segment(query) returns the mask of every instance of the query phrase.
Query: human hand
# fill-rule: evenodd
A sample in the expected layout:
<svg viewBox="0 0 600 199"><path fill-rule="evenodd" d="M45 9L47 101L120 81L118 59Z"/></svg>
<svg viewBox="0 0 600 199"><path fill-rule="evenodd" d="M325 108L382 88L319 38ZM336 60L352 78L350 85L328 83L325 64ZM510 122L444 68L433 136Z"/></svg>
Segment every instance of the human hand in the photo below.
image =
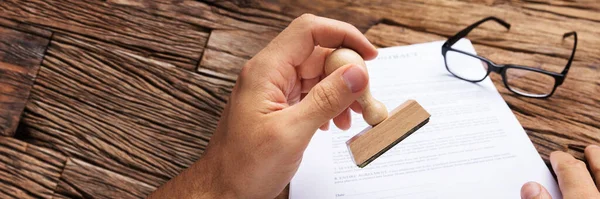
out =
<svg viewBox="0 0 600 199"><path fill-rule="evenodd" d="M369 82L366 69L357 65L345 65L325 77L323 67L325 59L334 49L341 46L355 50L366 60L377 57L377 50L355 27L347 23L311 15L303 15L295 20L260 52L245 64L238 78L215 133L201 159L181 174L164 185L150 196L158 198L166 197L173 198L199 197L204 198L216 197L221 198L275 198L290 181L298 168L304 151L317 129L327 129L331 118L340 129L350 128L350 114L348 106L360 113L360 108L355 100L362 95Z"/></svg>
<svg viewBox="0 0 600 199"><path fill-rule="evenodd" d="M591 145L586 147L584 152L591 171L591 176L587 168L585 163L576 159L571 155L565 152L557 151L550 154L550 161L553 169L558 179L558 183L564 199L581 199L600 198L600 194L598 190L600 190L600 147L595 145ZM521 199L550 199L552 198L546 189L541 185L535 182L528 182L521 187ZM596 183L594 185L594 178Z"/></svg>
<svg viewBox="0 0 600 199"><path fill-rule="evenodd" d="M240 74L231 96L230 101L223 114L217 131L212 139L206 153L218 168L219 178L223 186L238 197L249 198L272 198L278 195L287 185L298 168L304 151L313 135L319 127L326 128L331 118L339 128L346 129L350 127L350 113L347 109L364 91L368 83L368 75L363 67L355 65L345 65L325 78L323 66L325 59L333 49L342 46L354 49L365 59L371 59L377 56L376 48L353 26L346 23L312 15L303 15L294 21L266 47L247 63Z"/></svg>

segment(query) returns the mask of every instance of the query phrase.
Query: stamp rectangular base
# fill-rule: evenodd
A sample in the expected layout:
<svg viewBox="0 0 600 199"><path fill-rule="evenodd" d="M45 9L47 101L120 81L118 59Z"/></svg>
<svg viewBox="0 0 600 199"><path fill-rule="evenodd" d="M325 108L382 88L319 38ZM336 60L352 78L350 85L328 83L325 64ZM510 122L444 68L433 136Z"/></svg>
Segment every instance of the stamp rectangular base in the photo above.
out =
<svg viewBox="0 0 600 199"><path fill-rule="evenodd" d="M423 126L429 122L430 114L419 104L414 100L408 100L393 110L388 118L372 128L369 128L356 135L346 142L352 157L357 166L363 168L378 157Z"/></svg>

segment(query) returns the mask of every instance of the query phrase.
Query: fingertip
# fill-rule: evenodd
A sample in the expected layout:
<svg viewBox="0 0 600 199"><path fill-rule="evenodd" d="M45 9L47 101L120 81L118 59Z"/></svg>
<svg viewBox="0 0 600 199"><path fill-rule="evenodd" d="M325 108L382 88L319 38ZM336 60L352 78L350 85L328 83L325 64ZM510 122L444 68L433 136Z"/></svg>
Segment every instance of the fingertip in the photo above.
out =
<svg viewBox="0 0 600 199"><path fill-rule="evenodd" d="M356 113L360 113L358 114L362 113L362 108L358 102L356 101L354 102L350 105L350 108Z"/></svg>
<svg viewBox="0 0 600 199"><path fill-rule="evenodd" d="M351 118L350 111L348 108L345 110L333 119L335 125L340 129L345 131L349 129L351 125Z"/></svg>
<svg viewBox="0 0 600 199"><path fill-rule="evenodd" d="M360 55L362 55L364 60L371 60L375 59L378 55L378 51L376 47L371 44L370 43L370 48L364 52L365 53Z"/></svg>
<svg viewBox="0 0 600 199"><path fill-rule="evenodd" d="M336 124L338 123L334 124L341 130L346 131L349 129L350 125L342 124Z"/></svg>
<svg viewBox="0 0 600 199"><path fill-rule="evenodd" d="M549 156L550 162L553 168L556 168L559 160L562 159L564 159L564 156L566 153L562 151L553 151L555 152L551 152Z"/></svg>
<svg viewBox="0 0 600 199"><path fill-rule="evenodd" d="M585 148L584 153L588 153L595 152L599 150L600 150L600 147L596 145L589 145Z"/></svg>
<svg viewBox="0 0 600 199"><path fill-rule="evenodd" d="M532 199L537 196L540 195L541 191L541 187L538 183L530 181L530 182L525 183L521 188L521 199Z"/></svg>
<svg viewBox="0 0 600 199"><path fill-rule="evenodd" d="M531 181L524 184L521 189L521 198L524 199L552 199L552 197L544 186L536 182Z"/></svg>
<svg viewBox="0 0 600 199"><path fill-rule="evenodd" d="M371 60L377 57L378 53L378 51L376 47L365 38L364 38L363 42L361 42L360 46L356 46L352 47L353 46L348 46L348 48L355 50L361 56L363 60Z"/></svg>

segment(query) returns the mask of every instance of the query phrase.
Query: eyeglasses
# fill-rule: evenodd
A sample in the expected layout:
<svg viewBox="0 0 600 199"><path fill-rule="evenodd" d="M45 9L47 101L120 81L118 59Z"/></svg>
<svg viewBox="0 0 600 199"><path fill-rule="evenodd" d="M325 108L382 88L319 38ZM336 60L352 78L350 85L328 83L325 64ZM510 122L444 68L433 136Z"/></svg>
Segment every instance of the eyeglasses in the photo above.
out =
<svg viewBox="0 0 600 199"><path fill-rule="evenodd" d="M495 17L487 17L467 27L448 39L442 46L442 52L445 62L446 68L450 73L459 78L471 82L479 82L483 80L492 72L499 73L502 77L504 85L511 91L519 95L534 98L547 98L551 96L558 86L562 84L567 74L572 62L577 46L577 36L576 32L568 32L563 35L563 39L572 36L574 37L574 43L571 55L565 67L561 73L552 72L536 68L511 64L497 64L483 57L453 48L453 45L468 34L475 28L487 21L493 20L510 30L510 24L502 20ZM468 64L474 61L482 64Z"/></svg>

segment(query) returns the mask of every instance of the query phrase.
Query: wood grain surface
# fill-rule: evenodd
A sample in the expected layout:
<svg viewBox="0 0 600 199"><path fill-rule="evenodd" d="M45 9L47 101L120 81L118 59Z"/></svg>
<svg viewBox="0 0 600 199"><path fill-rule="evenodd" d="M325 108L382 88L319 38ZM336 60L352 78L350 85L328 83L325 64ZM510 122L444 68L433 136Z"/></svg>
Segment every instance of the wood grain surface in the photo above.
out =
<svg viewBox="0 0 600 199"><path fill-rule="evenodd" d="M176 174L200 157L218 120L218 116L233 85L229 82L193 73L165 62L146 58L139 54L117 46L81 37L74 37L56 33L49 48L39 73L23 118L24 124L31 124L22 128L23 135L32 143L51 148L152 185L158 185Z"/></svg>
<svg viewBox="0 0 600 199"><path fill-rule="evenodd" d="M51 198L56 186L66 160L65 156L52 150L40 147L9 137L4 137L0 136L0 198Z"/></svg>
<svg viewBox="0 0 600 199"><path fill-rule="evenodd" d="M294 17L269 11L259 7L247 7L239 2L221 1L209 1L205 2L172 0L149 1L143 0L108 0L110 4L126 6L168 18L174 18L183 22L211 29L209 40L207 43L202 57L198 64L197 72L225 79L234 82L237 77L237 74L245 62L261 49L284 28L292 21Z"/></svg>
<svg viewBox="0 0 600 199"><path fill-rule="evenodd" d="M578 31L579 45L572 67L564 83L551 98L544 100L519 97L505 89L498 75L491 75L494 82L546 162L550 151L565 150L582 160L585 145L600 143L600 31L600 2L593 0L480 0L342 1L276 0L265 1L125 0L83 0L79 1L43 0L4 0L0 5L0 198L141 198L200 158L210 138L243 64L260 50L296 17L306 12L345 21L356 26L378 47L385 47L443 40L471 23L491 15L501 18L512 24L509 32L494 23L486 23L468 36L479 54L498 63L522 64L560 72L570 54L572 39L561 40L565 32ZM287 198L287 189L277 198Z"/></svg>
<svg viewBox="0 0 600 199"><path fill-rule="evenodd" d="M20 117L28 98L30 90L32 86L47 45L49 41L50 34L46 31L33 27L5 20L0 17L0 136L12 136L18 126Z"/></svg>
<svg viewBox="0 0 600 199"><path fill-rule="evenodd" d="M53 31L81 35L98 40L110 42L133 50L143 52L145 57L159 60L163 60L186 69L193 70L202 54L208 35L208 29L198 26L194 26L180 21L117 6L113 6L107 2L90 0L84 1L67 1L53 0L49 1L37 0L7 0L0 3L0 16L15 21L41 26Z"/></svg>
<svg viewBox="0 0 600 199"><path fill-rule="evenodd" d="M140 198L144 197L153 191L155 187L147 184L124 176L98 167L81 160L71 158L67 160L65 166L54 194L58 196L65 197L101 198L111 199L118 198L127 199Z"/></svg>

